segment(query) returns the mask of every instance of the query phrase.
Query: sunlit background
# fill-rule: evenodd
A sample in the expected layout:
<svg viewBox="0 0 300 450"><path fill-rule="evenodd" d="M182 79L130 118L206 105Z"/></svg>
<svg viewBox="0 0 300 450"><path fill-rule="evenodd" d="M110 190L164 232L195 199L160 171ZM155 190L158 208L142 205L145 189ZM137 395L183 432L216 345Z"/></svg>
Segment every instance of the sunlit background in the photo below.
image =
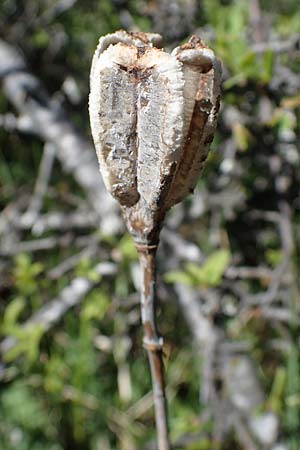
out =
<svg viewBox="0 0 300 450"><path fill-rule="evenodd" d="M92 143L87 112L90 64L99 36L120 29L158 32L164 36L166 49L172 49L193 34L200 34L223 62L223 90L218 129L207 164L194 195L170 211L162 233L158 261L159 328L165 339L165 359L171 435L175 450L300 450L299 291L300 143L300 12L298 0L84 0L2 0L0 6L0 265L0 450L156 450L150 376L142 339L139 306L139 276L136 251L120 217L119 208L103 188Z"/></svg>

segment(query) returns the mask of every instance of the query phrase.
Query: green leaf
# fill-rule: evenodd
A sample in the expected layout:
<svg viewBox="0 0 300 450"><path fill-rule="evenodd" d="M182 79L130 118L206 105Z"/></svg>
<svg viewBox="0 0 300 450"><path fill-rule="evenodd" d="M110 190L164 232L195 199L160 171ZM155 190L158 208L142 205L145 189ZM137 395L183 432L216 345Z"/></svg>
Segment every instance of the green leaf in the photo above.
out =
<svg viewBox="0 0 300 450"><path fill-rule="evenodd" d="M268 405L272 411L273 411L278 414L282 411L283 403L283 399L285 387L286 379L286 368L281 366L277 368L272 386L270 396L268 400Z"/></svg>
<svg viewBox="0 0 300 450"><path fill-rule="evenodd" d="M240 72L238 73L237 73L231 77L224 81L223 85L224 89L228 89L228 90L237 85L240 85L246 82L246 76L244 72Z"/></svg>
<svg viewBox="0 0 300 450"><path fill-rule="evenodd" d="M46 30L42 28L40 28L36 30L32 37L32 43L38 48L44 48L48 46L50 41L50 37Z"/></svg>
<svg viewBox="0 0 300 450"><path fill-rule="evenodd" d="M9 384L3 392L1 400L1 404L5 413L5 416L9 417L13 424L17 425L23 429L33 431L39 430L44 432L46 426L47 426L49 418L42 402L42 398L37 396L33 389L26 385L23 380L19 380L10 385Z"/></svg>
<svg viewBox="0 0 300 450"><path fill-rule="evenodd" d="M14 360L23 354L25 356L27 363L32 363L38 359L39 355L39 344L42 337L45 331L44 325L39 324L31 324L30 326L22 327L15 327L11 335L17 338L17 342L4 356L5 361L9 362Z"/></svg>
<svg viewBox="0 0 300 450"><path fill-rule="evenodd" d="M193 263L186 264L186 269L189 274L194 277L195 281L198 286L217 286L221 283L222 277L224 273L230 262L231 256L230 252L225 249L221 249L214 252L208 257L203 265L199 266Z"/></svg>
<svg viewBox="0 0 300 450"><path fill-rule="evenodd" d="M47 362L45 366L45 375L43 379L45 389L50 393L62 393L65 383L68 378L70 371L65 362L63 357L62 357L56 353L51 356L51 358Z"/></svg>
<svg viewBox="0 0 300 450"><path fill-rule="evenodd" d="M246 151L248 149L251 136L250 132L249 131L245 126L240 123L236 123L233 127L233 135L238 149L242 151Z"/></svg>
<svg viewBox="0 0 300 450"><path fill-rule="evenodd" d="M203 437L202 439L197 442L190 444L186 447L187 449L188 450L210 450L211 448L211 440L207 438Z"/></svg>
<svg viewBox="0 0 300 450"><path fill-rule="evenodd" d="M44 268L42 264L38 262L33 263L31 257L27 253L22 253L17 256L15 260L16 264L14 271L13 271L15 278L16 285L20 292L25 295L31 295L35 293L38 289L38 285L37 276L42 272Z"/></svg>
<svg viewBox="0 0 300 450"><path fill-rule="evenodd" d="M201 266L194 263L189 263L185 265L185 271L172 271L165 274L164 278L167 283L180 283L192 286L216 286L220 284L224 273L230 261L231 257L229 250L221 249L214 252L206 259L205 263Z"/></svg>
<svg viewBox="0 0 300 450"><path fill-rule="evenodd" d="M17 297L11 301L10 302L6 308L3 319L2 327L2 332L8 334L10 334L12 329L14 328L21 313L24 310L25 306L25 301L23 297Z"/></svg>
<svg viewBox="0 0 300 450"><path fill-rule="evenodd" d="M283 256L282 250L280 249L268 249L266 252L266 259L269 264L273 267L275 268L276 267L281 263Z"/></svg>
<svg viewBox="0 0 300 450"><path fill-rule="evenodd" d="M274 58L274 52L270 50L265 52L263 60L263 68L264 68L262 76L264 82L267 83L272 79L275 56Z"/></svg>
<svg viewBox="0 0 300 450"><path fill-rule="evenodd" d="M181 271L170 271L164 275L164 280L168 283L180 283L192 286L194 285L194 279L188 273Z"/></svg>
<svg viewBox="0 0 300 450"><path fill-rule="evenodd" d="M121 239L117 247L120 252L121 252L123 259L130 261L134 261L138 259L137 252L132 238L129 234L125 234Z"/></svg>
<svg viewBox="0 0 300 450"><path fill-rule="evenodd" d="M80 314L82 319L87 320L95 319L99 320L103 319L111 303L110 299L106 292L95 290L90 293L85 301Z"/></svg>
<svg viewBox="0 0 300 450"><path fill-rule="evenodd" d="M86 278L95 283L98 283L101 279L102 278L100 274L96 272L95 267L93 262L90 258L86 257L81 259L78 265L77 265L75 273L77 277L82 277Z"/></svg>
<svg viewBox="0 0 300 450"><path fill-rule="evenodd" d="M254 52L252 51L248 52L242 57L241 64L241 68L242 68L246 71L254 65L256 64L256 56Z"/></svg>

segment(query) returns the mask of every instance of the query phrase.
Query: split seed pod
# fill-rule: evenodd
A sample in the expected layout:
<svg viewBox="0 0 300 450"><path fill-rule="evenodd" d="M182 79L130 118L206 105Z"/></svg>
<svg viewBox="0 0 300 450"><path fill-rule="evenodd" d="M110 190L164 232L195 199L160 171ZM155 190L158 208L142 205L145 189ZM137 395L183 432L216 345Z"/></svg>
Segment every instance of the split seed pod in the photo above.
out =
<svg viewBox="0 0 300 450"><path fill-rule="evenodd" d="M219 106L221 70L220 64L213 52L195 35L185 44L176 48L170 54L161 49L161 35L149 33L128 33L124 31L119 31L100 38L93 60L90 79L91 88L89 106L92 133L103 179L108 190L120 203L127 226L137 243L145 245L156 245L162 222L167 210L193 191L208 154L210 144L213 139Z"/></svg>

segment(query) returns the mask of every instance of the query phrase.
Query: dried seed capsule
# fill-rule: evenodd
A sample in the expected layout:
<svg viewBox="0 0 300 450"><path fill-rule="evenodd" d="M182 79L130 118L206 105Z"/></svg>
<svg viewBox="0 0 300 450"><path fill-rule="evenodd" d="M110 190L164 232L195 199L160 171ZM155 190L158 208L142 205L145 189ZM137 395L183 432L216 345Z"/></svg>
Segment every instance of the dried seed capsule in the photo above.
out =
<svg viewBox="0 0 300 450"><path fill-rule="evenodd" d="M213 139L217 122L220 100L221 68L220 61L215 58L212 61L212 65L206 73L199 73L198 68L186 62L184 66L186 108L185 113L188 124L188 129L185 136L185 142L183 147L182 156L172 183L166 202L166 209L181 201L189 194L193 191L205 162L209 151L209 147ZM207 49L210 53L206 52L206 56L210 54L211 50Z"/></svg>
<svg viewBox="0 0 300 450"><path fill-rule="evenodd" d="M92 132L101 170L106 187L121 204L127 225L136 240L148 244L157 240L161 222L167 210L174 204L182 200L194 187L208 152L209 145L213 137L219 105L219 95L221 68L212 51L198 38L193 36L187 44L177 48L170 54L159 48L161 44L161 37L155 34L139 33L133 34L121 31L101 38L93 59L91 74L91 89L89 106Z"/></svg>

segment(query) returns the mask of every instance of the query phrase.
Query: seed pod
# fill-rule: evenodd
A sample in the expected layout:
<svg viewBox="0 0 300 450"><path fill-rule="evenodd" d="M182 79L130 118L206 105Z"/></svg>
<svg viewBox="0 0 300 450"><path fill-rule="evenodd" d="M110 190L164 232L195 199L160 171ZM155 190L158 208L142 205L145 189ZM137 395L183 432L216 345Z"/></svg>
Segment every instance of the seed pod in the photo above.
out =
<svg viewBox="0 0 300 450"><path fill-rule="evenodd" d="M137 242L147 245L155 245L166 211L193 191L206 158L214 134L219 104L221 70L219 61L215 58L214 53L195 35L185 44L177 48L170 54L161 49L161 38L158 34L144 33L128 33L123 30L100 38L93 60L90 79L91 87L89 105L92 133L105 186L120 203L127 226Z"/></svg>

